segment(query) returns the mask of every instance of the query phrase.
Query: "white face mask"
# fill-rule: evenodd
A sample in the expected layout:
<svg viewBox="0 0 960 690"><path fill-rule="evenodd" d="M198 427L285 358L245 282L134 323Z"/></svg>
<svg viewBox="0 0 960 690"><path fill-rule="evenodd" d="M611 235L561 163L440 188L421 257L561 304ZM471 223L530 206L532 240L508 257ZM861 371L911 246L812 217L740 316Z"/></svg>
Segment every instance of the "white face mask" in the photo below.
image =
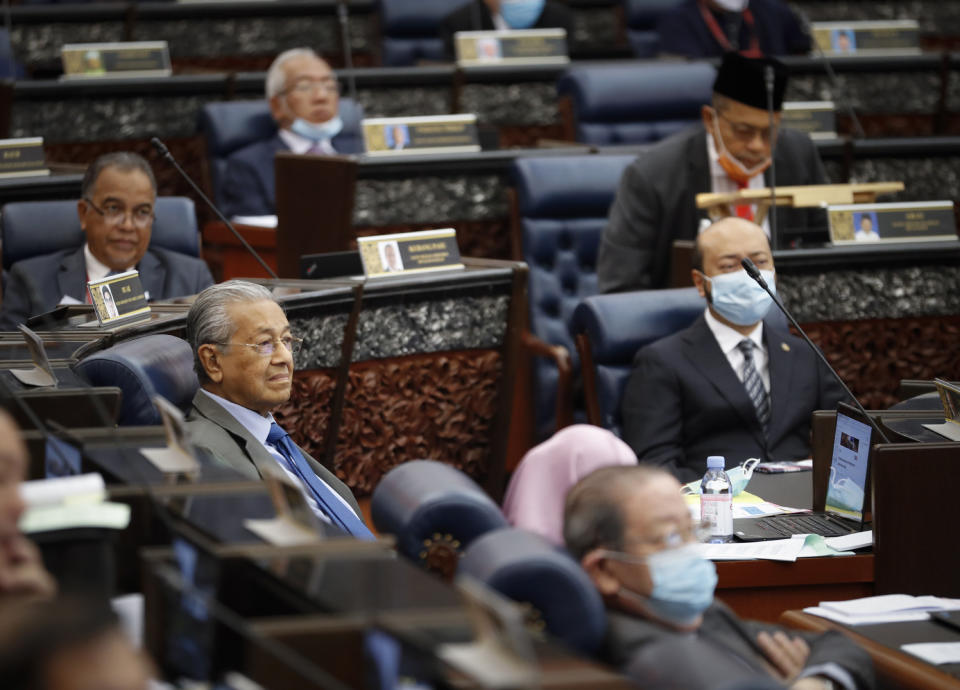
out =
<svg viewBox="0 0 960 690"><path fill-rule="evenodd" d="M743 12L747 7L749 0L714 0L715 3L722 9L729 12Z"/></svg>

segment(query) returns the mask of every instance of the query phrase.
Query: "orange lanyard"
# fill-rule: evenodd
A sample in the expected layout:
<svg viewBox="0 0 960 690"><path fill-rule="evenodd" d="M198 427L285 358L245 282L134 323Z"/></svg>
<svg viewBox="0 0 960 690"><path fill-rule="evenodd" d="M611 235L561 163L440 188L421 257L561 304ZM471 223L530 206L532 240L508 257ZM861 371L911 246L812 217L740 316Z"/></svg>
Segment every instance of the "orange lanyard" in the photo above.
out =
<svg viewBox="0 0 960 690"><path fill-rule="evenodd" d="M716 40L725 52L733 51L734 49L728 38L721 28L714 15L706 6L706 0L700 0L698 4L705 22ZM761 57L762 55L755 29L755 22L751 11L747 8L742 13L743 19L750 31L751 37L751 44L749 49L740 51L745 57Z"/></svg>

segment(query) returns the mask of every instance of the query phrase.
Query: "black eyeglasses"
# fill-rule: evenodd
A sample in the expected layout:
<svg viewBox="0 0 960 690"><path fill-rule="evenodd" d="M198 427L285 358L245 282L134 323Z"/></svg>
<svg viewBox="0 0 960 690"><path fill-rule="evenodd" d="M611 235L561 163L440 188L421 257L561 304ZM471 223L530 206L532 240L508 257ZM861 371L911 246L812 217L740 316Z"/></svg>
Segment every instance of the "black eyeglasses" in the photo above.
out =
<svg viewBox="0 0 960 690"><path fill-rule="evenodd" d="M83 200L95 211L102 216L109 225L118 225L122 223L127 215L126 209L122 206L113 202L109 202L101 209L90 199L84 196ZM133 224L141 228L145 228L149 226L155 218L154 209L149 206L141 206L134 209L130 212Z"/></svg>

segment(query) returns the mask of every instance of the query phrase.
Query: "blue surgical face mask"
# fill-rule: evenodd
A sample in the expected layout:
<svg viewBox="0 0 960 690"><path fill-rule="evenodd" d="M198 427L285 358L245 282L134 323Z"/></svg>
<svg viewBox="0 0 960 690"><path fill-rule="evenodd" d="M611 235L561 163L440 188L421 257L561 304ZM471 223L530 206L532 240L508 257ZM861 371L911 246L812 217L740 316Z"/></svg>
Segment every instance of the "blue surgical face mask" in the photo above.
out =
<svg viewBox="0 0 960 690"><path fill-rule="evenodd" d="M732 495L737 496L745 490L752 476L754 469L760 460L756 458L752 458L745 461L739 466L726 470L729 480L730 478ZM688 492L696 494L700 493L701 480L697 480L683 486Z"/></svg>
<svg viewBox="0 0 960 690"><path fill-rule="evenodd" d="M620 593L638 602L643 608L659 618L680 625L688 625L694 622L712 602L717 581L716 568L712 562L702 557L699 544L689 543L682 546L661 551L645 557L612 551L604 551L606 557L632 563L644 563L648 569L654 587L648 597L621 586Z"/></svg>
<svg viewBox="0 0 960 690"><path fill-rule="evenodd" d="M743 270L720 274L710 277L704 276L710 287L709 295L710 303L716 312L735 325L746 326L756 324L764 318L773 303L771 296ZM770 270L760 270L761 274L769 287L775 292L774 272Z"/></svg>
<svg viewBox="0 0 960 690"><path fill-rule="evenodd" d="M527 29L533 26L541 15L546 0L501 0L500 9L500 15L506 23L512 29Z"/></svg>
<svg viewBox="0 0 960 690"><path fill-rule="evenodd" d="M290 126L290 130L295 133L314 142L332 139L340 133L343 127L343 122L340 116L338 115L322 123L312 123L301 118L296 118Z"/></svg>

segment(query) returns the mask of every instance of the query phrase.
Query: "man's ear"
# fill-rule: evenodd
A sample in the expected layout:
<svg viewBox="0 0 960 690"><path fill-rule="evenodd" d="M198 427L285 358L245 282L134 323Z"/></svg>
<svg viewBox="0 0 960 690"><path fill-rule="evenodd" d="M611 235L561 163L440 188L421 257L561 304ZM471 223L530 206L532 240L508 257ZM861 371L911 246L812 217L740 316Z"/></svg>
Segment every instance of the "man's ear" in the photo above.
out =
<svg viewBox="0 0 960 690"><path fill-rule="evenodd" d="M697 289L700 296L706 298L706 291L705 286L706 282L702 273L696 269L691 269L691 276L693 284Z"/></svg>
<svg viewBox="0 0 960 690"><path fill-rule="evenodd" d="M701 118L705 129L712 134L713 130L713 123L714 111L711 105L704 104L701 108Z"/></svg>
<svg viewBox="0 0 960 690"><path fill-rule="evenodd" d="M287 108L286 108L283 95L278 95L272 97L269 101L270 111L274 120L280 129L287 127L292 121Z"/></svg>
<svg viewBox="0 0 960 690"><path fill-rule="evenodd" d="M584 555L581 561L581 565L593 582L598 591L605 597L613 596L621 589L621 583L611 569L609 560L601 549L594 549Z"/></svg>
<svg viewBox="0 0 960 690"><path fill-rule="evenodd" d="M88 210L88 204L84 199L80 199L77 203L77 207L78 217L80 223L81 229L85 231L84 223L84 219Z"/></svg>
<svg viewBox="0 0 960 690"><path fill-rule="evenodd" d="M223 380L223 375L221 359L222 354L216 346L211 344L200 345L197 351L200 361L209 379L215 383L219 383Z"/></svg>

